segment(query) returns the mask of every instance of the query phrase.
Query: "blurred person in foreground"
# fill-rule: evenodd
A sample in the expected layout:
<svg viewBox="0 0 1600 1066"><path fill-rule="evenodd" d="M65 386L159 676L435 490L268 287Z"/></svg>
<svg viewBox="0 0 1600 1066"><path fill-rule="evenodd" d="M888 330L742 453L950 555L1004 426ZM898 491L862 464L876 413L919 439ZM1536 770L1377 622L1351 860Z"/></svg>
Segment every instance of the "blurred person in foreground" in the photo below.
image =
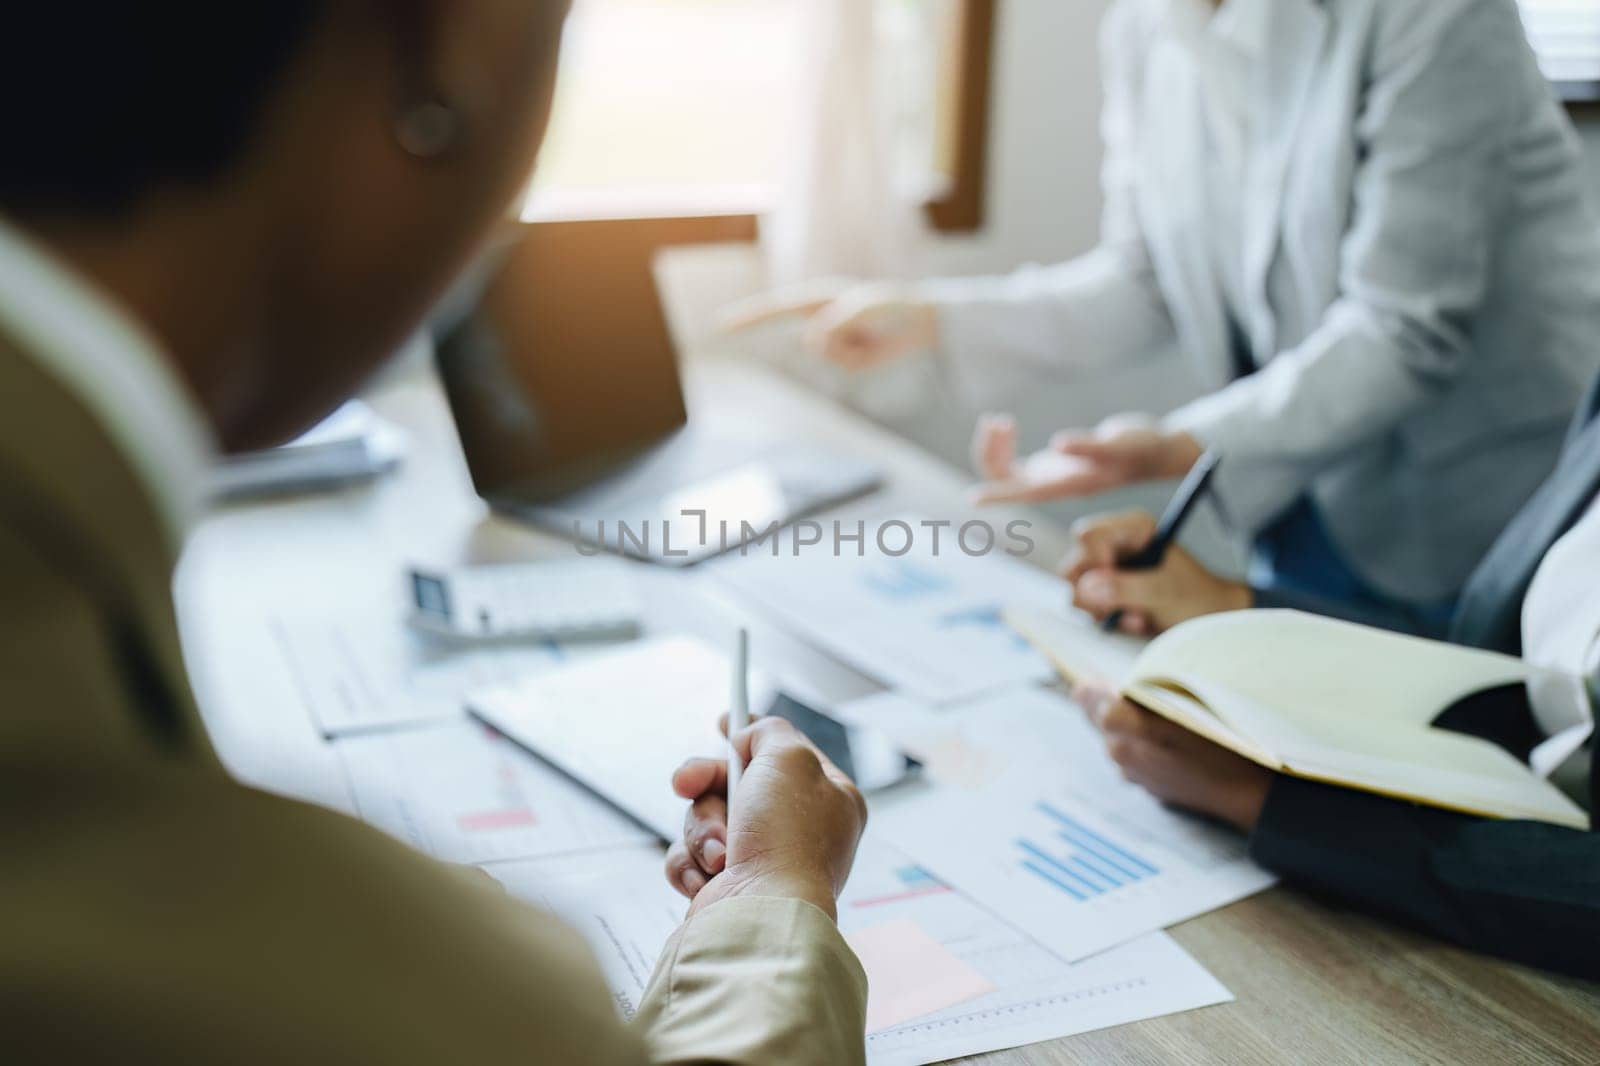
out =
<svg viewBox="0 0 1600 1066"><path fill-rule="evenodd" d="M182 663L169 582L215 452L271 446L329 413L409 334L524 186L546 123L566 0L301 0L103 5L60 0L8 12L0 85L12 108L0 172L0 743L0 1024L7 1061L507 1063L862 1063L865 975L834 925L835 898L850 869L865 811L856 789L782 722L761 722L733 739L750 760L732 827L674 846L667 874L694 901L656 969L636 1018L624 1024L582 939L553 918L513 901L484 877L426 859L351 819L246 788L229 779L210 746ZM718 763L687 767L676 784L695 804L690 826L725 812Z"/></svg>

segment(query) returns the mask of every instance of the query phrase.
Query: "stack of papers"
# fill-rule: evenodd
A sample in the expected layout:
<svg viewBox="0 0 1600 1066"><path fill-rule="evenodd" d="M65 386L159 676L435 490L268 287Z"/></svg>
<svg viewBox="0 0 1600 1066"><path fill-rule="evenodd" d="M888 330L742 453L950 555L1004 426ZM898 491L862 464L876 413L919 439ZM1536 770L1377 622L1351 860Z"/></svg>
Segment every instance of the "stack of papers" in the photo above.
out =
<svg viewBox="0 0 1600 1066"><path fill-rule="evenodd" d="M877 839L861 852L841 906L840 924L868 971L873 988L868 1037L874 1063L920 1063L1046 1039L1219 1001L1228 995L1160 929L1268 886L1273 879L1250 862L1237 835L1168 810L1117 775L1093 729L1076 707L1051 690L1021 685L937 709L894 692L839 708L842 718L879 729L928 765L929 780L871 796ZM729 668L724 656L692 639L654 640L470 696L473 713L612 801L670 841L681 832L684 804L667 786L671 772L685 757L722 753L713 724L721 709Z"/></svg>
<svg viewBox="0 0 1600 1066"><path fill-rule="evenodd" d="M915 1066L1033 1043L1228 1001L1229 992L1164 934L1145 937L1079 965L1066 964L955 890L938 882L889 846L870 838L862 846L851 882L839 906L841 930L862 959L869 976L867 1055L870 1066ZM587 938L625 1018L635 1013L661 950L683 918L687 905L664 882L660 850L634 847L596 855L494 865L488 869L512 894L557 913Z"/></svg>
<svg viewBox="0 0 1600 1066"><path fill-rule="evenodd" d="M1270 885L1234 834L1170 811L1120 778L1079 709L1042 685L1051 666L1002 625L1001 610L1017 601L1064 612L1062 583L1003 558L956 555L936 558L749 557L724 561L714 578L764 605L843 659L896 688L839 710L845 718L878 728L929 767L925 781L872 797L874 836L864 844L840 906L840 927L870 973L868 1060L876 1066L911 1066L1046 1040L1226 1001L1227 991L1161 929ZM560 913L590 939L625 1016L635 1011L663 946L682 919L686 905L665 882L657 836L680 834L685 803L670 792L669 773L687 756L724 753L714 722L727 703L729 666L718 650L686 638L655 639L580 657L555 644L444 650L368 609L275 618L276 642L320 730L333 740L361 818L441 860L481 865L518 895ZM1075 631L1093 670L1115 678L1139 647L1083 624Z"/></svg>
<svg viewBox="0 0 1600 1066"><path fill-rule="evenodd" d="M404 439L400 429L380 419L364 402L350 400L324 421L300 437L277 448L226 457L213 470L212 491L215 499L231 500L325 489L372 478L397 466L404 455Z"/></svg>

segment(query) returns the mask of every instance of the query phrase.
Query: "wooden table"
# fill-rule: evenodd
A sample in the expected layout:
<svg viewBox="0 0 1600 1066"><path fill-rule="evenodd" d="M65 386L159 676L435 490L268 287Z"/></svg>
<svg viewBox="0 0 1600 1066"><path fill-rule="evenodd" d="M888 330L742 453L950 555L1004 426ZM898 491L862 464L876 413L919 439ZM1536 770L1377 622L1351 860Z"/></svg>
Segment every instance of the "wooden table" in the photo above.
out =
<svg viewBox="0 0 1600 1066"><path fill-rule="evenodd" d="M1473 955L1281 887L1174 928L1175 937L1237 995L1237 1002L971 1060L1013 1064L1197 1062L1226 1064L1303 1062L1600 1063L1600 988ZM178 593L186 647L209 724L221 755L239 777L260 786L348 811L352 804L335 756L313 730L289 681L263 651L262 611L271 606L334 607L354 601L401 606L400 565L411 560L439 564L553 557L573 551L569 544L488 515L472 493L441 395L430 376L414 372L383 385L371 398L379 410L411 433L410 455L401 473L364 489L225 510L202 526L179 572ZM690 374L691 405L698 417L733 428L743 425L811 439L873 457L890 476L883 493L840 510L853 521L907 513L959 521L973 516L965 497L966 477L884 430L766 371L708 361ZM763 664L786 682L825 700L845 700L877 691L877 686L766 619L715 593L684 594L683 582L663 573L648 596L651 629L722 634L734 623L751 627ZM1032 520L1036 562L1049 567L1065 550L1065 532L1034 513L986 512L990 521Z"/></svg>

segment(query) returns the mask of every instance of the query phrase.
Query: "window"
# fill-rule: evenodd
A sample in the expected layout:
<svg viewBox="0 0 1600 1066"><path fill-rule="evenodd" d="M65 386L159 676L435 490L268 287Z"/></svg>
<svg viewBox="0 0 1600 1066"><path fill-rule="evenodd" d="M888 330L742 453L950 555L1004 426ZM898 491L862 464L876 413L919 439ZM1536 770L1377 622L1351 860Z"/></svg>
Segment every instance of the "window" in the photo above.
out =
<svg viewBox="0 0 1600 1066"><path fill-rule="evenodd" d="M792 52L803 0L577 0L567 28L562 72L552 122L524 214L529 219L755 214L767 206L783 150L784 121L794 75ZM930 217L943 229L975 229L980 223L994 0L870 0L874 1L895 113L896 148L910 179L928 190Z"/></svg>
<svg viewBox="0 0 1600 1066"><path fill-rule="evenodd" d="M1521 0L1524 21L1531 41L1546 74L1557 87L1564 99L1575 102L1600 102L1600 0Z"/></svg>

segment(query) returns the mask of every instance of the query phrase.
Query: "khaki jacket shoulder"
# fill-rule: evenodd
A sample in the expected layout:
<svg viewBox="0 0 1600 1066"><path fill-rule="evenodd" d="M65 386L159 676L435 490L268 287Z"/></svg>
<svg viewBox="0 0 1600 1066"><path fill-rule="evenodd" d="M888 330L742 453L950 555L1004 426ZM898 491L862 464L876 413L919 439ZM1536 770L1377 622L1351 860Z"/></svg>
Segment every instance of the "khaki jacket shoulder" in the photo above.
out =
<svg viewBox="0 0 1600 1066"><path fill-rule="evenodd" d="M622 1021L582 939L555 919L518 903L478 874L434 862L345 817L245 788L228 778L210 749L184 673L170 598L171 561L153 508L129 468L83 408L0 337L0 665L0 944L0 1030L17 1060L439 1063L444 1062L849 1064L863 1061L865 977L831 920L806 904L772 899L734 900L709 908L673 937L632 1026Z"/></svg>

